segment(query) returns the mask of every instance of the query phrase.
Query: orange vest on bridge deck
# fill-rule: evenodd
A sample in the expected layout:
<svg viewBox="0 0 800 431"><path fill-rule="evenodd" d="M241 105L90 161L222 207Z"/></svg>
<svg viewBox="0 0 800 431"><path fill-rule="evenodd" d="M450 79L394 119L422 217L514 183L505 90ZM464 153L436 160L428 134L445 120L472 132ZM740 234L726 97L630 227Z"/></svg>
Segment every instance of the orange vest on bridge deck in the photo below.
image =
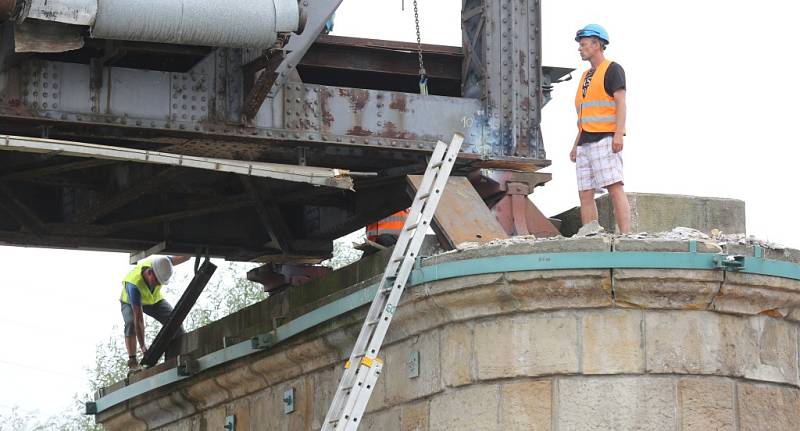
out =
<svg viewBox="0 0 800 431"><path fill-rule="evenodd" d="M575 103L580 129L587 132L616 132L616 117L617 113L616 104L614 98L606 93L604 84L606 71L611 63L611 60L605 60L598 66L593 75L585 96L583 95L582 90L588 71L584 72L579 82L576 96Z"/></svg>

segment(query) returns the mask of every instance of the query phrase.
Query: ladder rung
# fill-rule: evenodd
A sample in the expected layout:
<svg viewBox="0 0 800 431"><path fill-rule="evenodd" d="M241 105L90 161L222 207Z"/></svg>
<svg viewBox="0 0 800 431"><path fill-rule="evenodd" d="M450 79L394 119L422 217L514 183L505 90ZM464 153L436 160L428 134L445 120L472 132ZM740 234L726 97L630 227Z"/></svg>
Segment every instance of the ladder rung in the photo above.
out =
<svg viewBox="0 0 800 431"><path fill-rule="evenodd" d="M433 169L441 167L443 165L444 161L442 161L444 160L433 163L429 166L429 169Z"/></svg>
<svg viewBox="0 0 800 431"><path fill-rule="evenodd" d="M406 231L408 231L415 230L418 226L420 224L416 223L412 225L407 228Z"/></svg>
<svg viewBox="0 0 800 431"><path fill-rule="evenodd" d="M401 261L405 260L405 256L401 256L403 257L396 258L393 260L391 261L394 262L403 262Z"/></svg>
<svg viewBox="0 0 800 431"><path fill-rule="evenodd" d="M418 195L418 200L420 200L427 199L430 195L429 191L428 193L425 193L419 196Z"/></svg>

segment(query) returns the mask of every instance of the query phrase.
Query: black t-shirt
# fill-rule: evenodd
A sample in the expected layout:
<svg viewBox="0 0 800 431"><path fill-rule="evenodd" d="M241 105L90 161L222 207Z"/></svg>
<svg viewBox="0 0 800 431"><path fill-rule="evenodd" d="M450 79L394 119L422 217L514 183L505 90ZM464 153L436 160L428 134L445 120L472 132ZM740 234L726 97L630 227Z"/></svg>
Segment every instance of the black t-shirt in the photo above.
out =
<svg viewBox="0 0 800 431"><path fill-rule="evenodd" d="M615 91L622 89L626 89L626 81L624 69L617 62L611 62L606 71L604 83L604 88L607 94L612 98ZM590 132L582 131L577 145L582 145L589 142L596 142L608 136L613 136L613 133L607 132ZM594 70L590 70L582 84L582 90L584 97L593 76Z"/></svg>

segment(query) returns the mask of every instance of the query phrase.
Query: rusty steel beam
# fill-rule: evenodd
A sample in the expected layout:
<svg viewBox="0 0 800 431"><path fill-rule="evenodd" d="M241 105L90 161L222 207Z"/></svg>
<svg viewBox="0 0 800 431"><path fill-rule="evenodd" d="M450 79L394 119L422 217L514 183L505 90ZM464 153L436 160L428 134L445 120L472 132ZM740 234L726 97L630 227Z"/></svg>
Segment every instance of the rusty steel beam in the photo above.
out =
<svg viewBox="0 0 800 431"><path fill-rule="evenodd" d="M178 211L141 218L117 222L107 225L99 226L98 229L106 234L129 228L143 225L167 222L189 218L198 216L231 211L252 206L254 201L240 195L216 203L213 205L205 205Z"/></svg>
<svg viewBox="0 0 800 431"><path fill-rule="evenodd" d="M264 285L265 291L272 293L279 289L289 286L297 287L305 284L317 278L330 273L332 269L327 267L315 265L314 266L308 265L286 264L278 266L271 264L255 268L247 272L247 279Z"/></svg>
<svg viewBox="0 0 800 431"><path fill-rule="evenodd" d="M276 243L278 248L284 253L289 253L291 250L290 239L292 238L291 233L282 215L272 199L263 200L260 191L256 186L252 178L245 176L240 176L241 182L255 205L255 209L264 228L271 238L271 242ZM268 189L268 185L264 183L264 187Z"/></svg>
<svg viewBox="0 0 800 431"><path fill-rule="evenodd" d="M300 62L299 66L349 70L359 70L396 75L418 76L419 70L417 55L417 45L413 43L321 35ZM456 47L423 44L422 47L427 75L431 78L460 81L461 75L462 48Z"/></svg>
<svg viewBox="0 0 800 431"><path fill-rule="evenodd" d="M50 248L122 252L128 253L132 250L142 250L150 247L159 239L149 238L134 239L104 236L100 237L81 237L47 232L45 235L39 236L29 232L9 231L0 230L0 244L3 245ZM164 254L177 255L194 254L198 248L208 248L212 257L223 257L228 260L250 261L257 259L262 262L268 260L264 256L266 251L262 247L256 248L251 246L205 242L173 241L168 243L168 248L164 250ZM325 257L316 261L323 261Z"/></svg>
<svg viewBox="0 0 800 431"><path fill-rule="evenodd" d="M485 243L495 239L504 239L509 237L466 177L450 177L445 188L433 219L433 227L440 239L445 241L447 246L452 249L462 242L470 242ZM416 192L423 177L418 175L408 176L410 185Z"/></svg>
<svg viewBox="0 0 800 431"><path fill-rule="evenodd" d="M181 173L180 169L176 168L167 168L158 174L142 181L125 190L116 191L100 199L97 205L86 209L74 217L76 222L82 224L86 224L91 223L152 191L167 182L176 179Z"/></svg>
<svg viewBox="0 0 800 431"><path fill-rule="evenodd" d="M78 170L82 170L119 163L113 160L91 159L86 160L76 161L29 169L0 175L0 181L37 179L44 176L63 173Z"/></svg>
<svg viewBox="0 0 800 431"><path fill-rule="evenodd" d="M45 228L42 222L36 214L17 198L13 192L5 184L0 184L0 208L4 209L22 228L27 230L38 236L42 236L45 232Z"/></svg>

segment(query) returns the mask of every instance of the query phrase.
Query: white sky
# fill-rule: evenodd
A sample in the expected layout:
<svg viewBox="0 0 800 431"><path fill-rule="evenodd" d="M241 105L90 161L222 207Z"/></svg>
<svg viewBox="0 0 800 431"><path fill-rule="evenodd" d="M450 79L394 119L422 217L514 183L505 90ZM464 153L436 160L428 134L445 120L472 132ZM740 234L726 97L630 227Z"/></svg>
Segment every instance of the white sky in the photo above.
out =
<svg viewBox="0 0 800 431"><path fill-rule="evenodd" d="M758 3L730 0L653 2L626 0L544 0L543 5L543 64L583 69L573 37L578 28L593 21L606 27L612 40L606 55L626 68L628 83L628 134L624 149L627 191L739 198L746 202L748 233L800 249L800 233L792 216L798 208L789 188L796 182L800 147L791 117L799 94L792 77L798 66L795 29L800 10L799 2L767 0ZM109 336L112 325L121 323L118 302L121 278L128 269L127 255L116 254L0 247L3 278L0 306L0 413L14 405L52 415L71 404L72 394L85 391L83 369L94 362L95 345ZM575 135L573 99L578 75L572 81L557 85L551 102L544 108L543 132L553 180L534 194L534 200L545 213L551 216L577 204L573 166L567 156ZM334 34L396 40L415 41L411 0L406 0L406 11L400 11L401 1L345 0L337 13ZM423 43L460 45L460 0L419 0Z"/></svg>

